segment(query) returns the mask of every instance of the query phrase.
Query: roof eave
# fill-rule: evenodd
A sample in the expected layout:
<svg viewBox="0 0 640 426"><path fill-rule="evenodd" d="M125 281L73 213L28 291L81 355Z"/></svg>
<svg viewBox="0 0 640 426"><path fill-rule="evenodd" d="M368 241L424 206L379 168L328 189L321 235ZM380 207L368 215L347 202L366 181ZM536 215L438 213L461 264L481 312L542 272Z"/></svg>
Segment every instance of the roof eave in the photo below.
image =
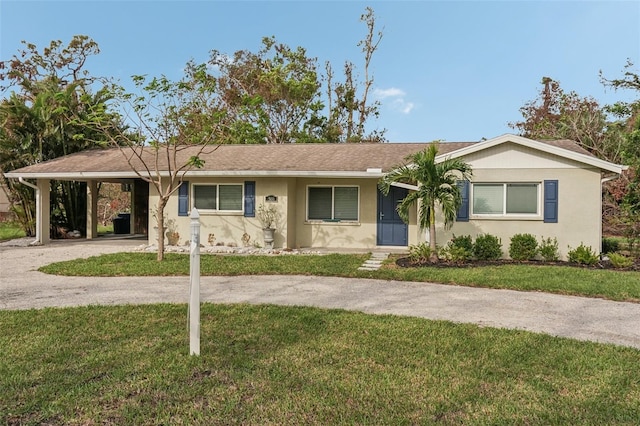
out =
<svg viewBox="0 0 640 426"><path fill-rule="evenodd" d="M140 177L134 172L60 172L10 172L3 174L7 178L43 179L60 180L75 180L80 181L106 179L130 179Z"/></svg>
<svg viewBox="0 0 640 426"><path fill-rule="evenodd" d="M374 169L370 171L271 171L267 170L259 171L213 171L193 170L186 172L185 177L279 177L353 178L380 178L385 174L379 169ZM10 172L5 174L6 178L44 179L59 180L75 180L80 181L110 179L135 179L141 176L132 171L130 172L43 172L39 173L21 172ZM161 171L159 176L166 177L170 177L169 171ZM144 176L150 176L155 174L142 173L140 174Z"/></svg>

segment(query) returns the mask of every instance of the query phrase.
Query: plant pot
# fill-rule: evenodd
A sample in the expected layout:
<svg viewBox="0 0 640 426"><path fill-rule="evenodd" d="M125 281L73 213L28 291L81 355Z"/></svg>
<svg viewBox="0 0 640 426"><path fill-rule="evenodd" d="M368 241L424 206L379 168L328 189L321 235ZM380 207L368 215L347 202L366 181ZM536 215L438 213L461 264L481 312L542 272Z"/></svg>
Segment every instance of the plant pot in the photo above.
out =
<svg viewBox="0 0 640 426"><path fill-rule="evenodd" d="M273 228L264 228L263 231L263 235L265 246L265 248L271 249L273 248L274 238L275 229Z"/></svg>
<svg viewBox="0 0 640 426"><path fill-rule="evenodd" d="M173 246L178 245L179 239L179 233L170 231L166 233L166 236L168 241L168 245Z"/></svg>

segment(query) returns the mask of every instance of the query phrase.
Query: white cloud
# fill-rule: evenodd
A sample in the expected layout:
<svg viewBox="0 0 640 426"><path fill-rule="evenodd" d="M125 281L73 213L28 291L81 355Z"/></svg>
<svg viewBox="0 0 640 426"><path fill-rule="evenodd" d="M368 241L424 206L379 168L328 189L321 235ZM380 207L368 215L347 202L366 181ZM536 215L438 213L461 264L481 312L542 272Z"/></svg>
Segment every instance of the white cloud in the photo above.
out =
<svg viewBox="0 0 640 426"><path fill-rule="evenodd" d="M401 97L405 96L405 92L403 90L396 88L391 88L387 89L376 89L374 90L374 94L377 98L382 99L390 97Z"/></svg>
<svg viewBox="0 0 640 426"><path fill-rule="evenodd" d="M414 108L415 104L405 99L406 93L402 89L394 88L389 88L387 89L375 89L373 93L375 97L381 100L389 98L392 98L389 104L392 109L406 115L410 114Z"/></svg>
<svg viewBox="0 0 640 426"><path fill-rule="evenodd" d="M406 102L403 100L401 100L401 104L402 104L400 109L403 114L409 114L413 109L415 105L413 102Z"/></svg>

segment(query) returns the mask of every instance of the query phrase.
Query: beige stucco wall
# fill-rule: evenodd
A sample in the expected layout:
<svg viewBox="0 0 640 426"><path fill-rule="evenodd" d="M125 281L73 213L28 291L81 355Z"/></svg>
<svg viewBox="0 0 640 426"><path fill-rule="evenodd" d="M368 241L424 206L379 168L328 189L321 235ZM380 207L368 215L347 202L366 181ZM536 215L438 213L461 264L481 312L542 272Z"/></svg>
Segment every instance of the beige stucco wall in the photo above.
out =
<svg viewBox="0 0 640 426"><path fill-rule="evenodd" d="M282 178L257 178L253 179L231 178L209 179L189 179L191 192L193 184L204 183L229 183L244 184L245 180L256 181L256 209L268 194L278 196L277 205L282 214L276 230L274 248L340 248L371 249L376 247L377 219L377 179ZM355 185L360 187L360 209L358 222L331 223L306 220L307 189L308 185ZM242 245L242 237L245 232L251 237L250 244L257 243L264 247L261 227L257 218L246 218L242 214L228 213L221 214L201 212L201 242L207 246L209 234L215 235L215 243ZM178 198L176 193L170 200L165 209L165 216L174 221L175 226L180 235L180 245L184 245L190 238L190 217L177 217L178 207ZM149 243L155 243L158 229L154 229L155 220L153 216L158 198L157 191L152 187L150 191ZM412 213L409 229L409 244L416 244L420 237L415 218L415 213Z"/></svg>
<svg viewBox="0 0 640 426"><path fill-rule="evenodd" d="M374 249L377 245L377 231L378 209L377 204L378 198L377 179L338 179L316 178L298 178L296 188L297 200L295 208L297 231L297 247L313 247L359 249ZM316 185L350 185L359 187L359 222L350 222L336 223L306 220L307 210L307 187ZM415 208L410 217L410 223L408 229L408 236L409 244L416 244L419 240L418 229L416 223Z"/></svg>
<svg viewBox="0 0 640 426"><path fill-rule="evenodd" d="M376 246L376 214L377 206L376 181L372 179L301 179L297 179L296 220L297 244L301 247L358 248L371 248ZM311 185L351 185L359 187L360 209L358 222L331 223L306 220L307 200L307 188Z"/></svg>
<svg viewBox="0 0 640 426"><path fill-rule="evenodd" d="M257 217L251 218L244 217L242 213L216 213L200 212L201 234L201 242L207 246L211 234L215 240L214 244L243 246L242 238L245 233L250 236L249 245L257 244L264 247L261 225ZM211 178L195 178L189 180L191 192L194 184L203 183L232 184L244 184L245 180L251 180L256 181L256 210L260 203L264 201L266 195L275 195L278 199L276 205L282 214L277 226L274 247L289 247L291 243L287 237L290 222L286 216L286 208L292 181L288 179L275 179ZM190 217L178 217L178 197L176 192L170 199L165 209L165 216L169 219L174 220L175 226L180 235L179 245L185 244L190 238ZM154 187L150 189L149 239L151 243L155 242L157 237L156 221L153 215L156 210L158 195Z"/></svg>
<svg viewBox="0 0 640 426"><path fill-rule="evenodd" d="M297 244L301 247L347 248L362 249L372 249L376 247L377 237L377 179L297 179L297 186L296 220L297 226ZM306 202L307 187L313 185L354 185L359 187L360 201L359 222L332 223L306 220ZM410 223L408 231L409 244L417 244L419 237L414 212L410 216Z"/></svg>
<svg viewBox="0 0 640 426"><path fill-rule="evenodd" d="M449 230L444 230L441 219L437 221L437 243L444 246L453 235L478 235L487 232L502 239L503 251L507 255L511 237L518 233L531 233L539 239L549 237L558 239L560 254L565 258L570 246L574 248L583 243L599 253L601 242L601 175L598 168L585 168L584 164L510 143L506 143L471 154L464 158L473 168L473 182L535 182L542 185L544 180L558 180L559 202L558 209L559 223L544 223L540 205L540 216L533 218L482 218L471 216L470 222L458 222ZM256 209L268 194L279 198L276 204L282 213L276 232L275 248L304 248L309 247L371 249L376 247L377 229L377 179L288 178L284 177L246 179L241 178L206 178L190 179L189 183L229 183L244 184L245 180L256 181ZM360 189L359 221L338 223L306 221L307 189L309 185L357 185ZM240 213L201 213L202 242L207 245L209 234L215 235L215 243L243 246L242 238L245 233L250 236L250 244L264 245L261 226L257 218L246 218ZM180 244L185 244L190 238L189 217L178 217L178 198L176 193L166 207L167 218L173 219L180 236ZM418 229L415 209L411 212L408 236L410 245L425 241L424 231ZM150 242L156 241L153 214L158 197L152 187L150 193Z"/></svg>
<svg viewBox="0 0 640 426"><path fill-rule="evenodd" d="M474 154L464 159L473 167L473 182L536 182L541 184L545 180L557 179L559 196L558 213L558 223L543 223L542 214L539 218L515 220L498 218L494 219L478 218L471 215L469 222L456 222L449 231L445 231L439 222L437 237L438 245L445 245L453 235L476 235L486 233L495 235L502 239L503 251L507 256L511 237L518 233L529 233L535 235L539 241L543 237L557 238L560 253L565 259L569 247L574 248L583 243L599 253L601 246L601 174L597 168L585 169L584 165L548 154L542 155L529 149L511 144L505 144L494 148Z"/></svg>

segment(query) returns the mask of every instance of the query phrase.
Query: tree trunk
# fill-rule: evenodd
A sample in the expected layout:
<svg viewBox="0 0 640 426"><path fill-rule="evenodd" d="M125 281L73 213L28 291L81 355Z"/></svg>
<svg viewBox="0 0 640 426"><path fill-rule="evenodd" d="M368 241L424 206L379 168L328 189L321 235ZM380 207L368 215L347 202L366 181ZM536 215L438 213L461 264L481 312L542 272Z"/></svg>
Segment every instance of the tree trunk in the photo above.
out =
<svg viewBox="0 0 640 426"><path fill-rule="evenodd" d="M10 208L27 237L34 237L36 232L35 219L35 198L33 189L24 185L7 181L5 181L6 185L5 189L10 202Z"/></svg>
<svg viewBox="0 0 640 426"><path fill-rule="evenodd" d="M162 197L160 197L157 204L157 217L156 215L158 229L157 242L158 249L157 254L157 261L162 261L164 258L164 210L167 200Z"/></svg>
<svg viewBox="0 0 640 426"><path fill-rule="evenodd" d="M86 235L86 230L87 194L86 183L80 182L57 181L52 183L52 187L60 188L61 192L59 196L59 200L63 207L66 221L65 225L71 231L76 230L80 231L82 235ZM52 191L52 197L54 193L58 191Z"/></svg>
<svg viewBox="0 0 640 426"><path fill-rule="evenodd" d="M430 256L429 260L434 263L438 261L436 238L435 213L435 205L433 202L429 208L430 219L429 217L429 223L430 241Z"/></svg>

